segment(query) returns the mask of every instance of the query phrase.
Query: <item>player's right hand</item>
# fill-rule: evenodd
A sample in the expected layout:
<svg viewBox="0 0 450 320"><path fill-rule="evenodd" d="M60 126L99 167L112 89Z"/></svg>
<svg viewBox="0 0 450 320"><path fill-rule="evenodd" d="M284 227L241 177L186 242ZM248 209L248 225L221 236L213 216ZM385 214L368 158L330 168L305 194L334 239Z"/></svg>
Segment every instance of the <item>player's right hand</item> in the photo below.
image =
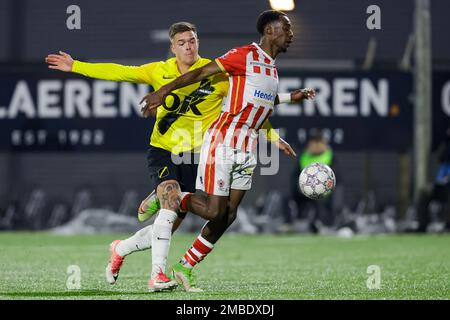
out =
<svg viewBox="0 0 450 320"><path fill-rule="evenodd" d="M287 155L295 158L297 156L295 152L289 144L281 138L275 143L277 147Z"/></svg>
<svg viewBox="0 0 450 320"><path fill-rule="evenodd" d="M166 95L163 90L159 89L159 90L152 92L145 96L143 98L140 102L140 104L144 106L142 106L141 111L144 117L154 116L157 107L161 105L164 101Z"/></svg>
<svg viewBox="0 0 450 320"><path fill-rule="evenodd" d="M64 52L60 51L59 50L59 54L49 54L45 59L46 63L49 65L48 68L68 72L72 71L72 67L74 61L70 55Z"/></svg>

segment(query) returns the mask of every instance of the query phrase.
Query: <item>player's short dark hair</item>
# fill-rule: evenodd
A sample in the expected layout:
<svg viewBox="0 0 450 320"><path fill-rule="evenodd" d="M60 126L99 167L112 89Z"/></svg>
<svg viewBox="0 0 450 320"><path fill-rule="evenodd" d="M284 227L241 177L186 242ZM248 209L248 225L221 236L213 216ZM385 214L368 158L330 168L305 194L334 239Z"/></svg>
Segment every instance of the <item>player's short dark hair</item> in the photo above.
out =
<svg viewBox="0 0 450 320"><path fill-rule="evenodd" d="M278 21L279 20L281 16L287 16L286 14L280 11L272 10L268 10L261 13L258 18L256 26L258 32L262 35L264 34L264 28L270 23L274 21Z"/></svg>
<svg viewBox="0 0 450 320"><path fill-rule="evenodd" d="M169 29L169 35L170 39L174 39L172 38L178 33L180 33L188 31L192 31L196 34L197 34L197 30L195 25L191 23L182 21L182 22L173 23Z"/></svg>

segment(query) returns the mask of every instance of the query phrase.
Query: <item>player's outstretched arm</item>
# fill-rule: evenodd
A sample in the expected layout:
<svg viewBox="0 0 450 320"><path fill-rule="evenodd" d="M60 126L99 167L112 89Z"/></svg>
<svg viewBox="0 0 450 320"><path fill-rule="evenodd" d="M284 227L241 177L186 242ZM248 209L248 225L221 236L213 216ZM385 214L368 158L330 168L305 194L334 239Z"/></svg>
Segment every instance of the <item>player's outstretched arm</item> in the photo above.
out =
<svg viewBox="0 0 450 320"><path fill-rule="evenodd" d="M46 63L48 64L48 68L58 70L65 72L71 72L72 70L73 65L74 61L70 55L64 52L60 51L59 50L59 54L49 54L45 59Z"/></svg>
<svg viewBox="0 0 450 320"><path fill-rule="evenodd" d="M266 120L261 128L262 129L266 132L266 136L267 140L274 144L278 148L287 155L295 158L296 154L292 147L285 141L281 138L270 122L268 118Z"/></svg>
<svg viewBox="0 0 450 320"><path fill-rule="evenodd" d="M49 54L45 59L46 62L49 68L66 72L71 72L80 74L89 77L97 79L115 81L123 81L135 83L143 83L152 84L152 79L151 75L153 72L157 63L151 63L140 66L128 66L112 63L91 63L75 60L67 53L59 51L59 54Z"/></svg>
<svg viewBox="0 0 450 320"><path fill-rule="evenodd" d="M297 156L295 152L291 146L285 141L280 137L279 140L274 142L277 147L287 155L295 158Z"/></svg>
<svg viewBox="0 0 450 320"><path fill-rule="evenodd" d="M155 109L162 104L166 96L171 92L175 90L189 85L200 81L210 76L218 73L223 72L214 60L206 65L200 68L191 71L184 74L173 81L161 87L160 89L149 94L144 97L143 98L140 103L145 103L141 110L141 111L146 118L151 114L153 109Z"/></svg>

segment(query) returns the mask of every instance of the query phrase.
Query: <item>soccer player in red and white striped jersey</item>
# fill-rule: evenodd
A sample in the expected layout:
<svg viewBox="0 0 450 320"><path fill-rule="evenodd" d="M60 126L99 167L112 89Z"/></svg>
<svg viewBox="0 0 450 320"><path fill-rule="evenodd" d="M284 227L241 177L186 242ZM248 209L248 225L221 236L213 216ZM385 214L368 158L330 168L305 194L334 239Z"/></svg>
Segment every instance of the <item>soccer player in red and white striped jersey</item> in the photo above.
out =
<svg viewBox="0 0 450 320"><path fill-rule="evenodd" d="M293 94L287 98L277 97L278 75L274 60L278 54L287 50L293 38L290 21L286 14L279 11L265 11L260 16L257 23L257 28L261 36L260 42L233 49L203 67L187 73L143 98L146 103L142 110L146 116L155 108L160 105L171 91L199 81L212 75L222 72L229 75L230 90L224 101L221 114L212 124L204 136L197 175L196 188L206 192L208 196L205 209L211 218L202 229L201 233L179 263L173 267L176 280L183 285L186 290L192 289L191 269L210 252L217 241L236 217L237 209L247 190L251 189L252 175L257 163L255 151L259 129L273 110L274 105L280 102L291 101ZM314 98L314 90L303 90L295 100ZM194 198L194 195L188 195L182 199L181 209L189 209L189 197Z"/></svg>

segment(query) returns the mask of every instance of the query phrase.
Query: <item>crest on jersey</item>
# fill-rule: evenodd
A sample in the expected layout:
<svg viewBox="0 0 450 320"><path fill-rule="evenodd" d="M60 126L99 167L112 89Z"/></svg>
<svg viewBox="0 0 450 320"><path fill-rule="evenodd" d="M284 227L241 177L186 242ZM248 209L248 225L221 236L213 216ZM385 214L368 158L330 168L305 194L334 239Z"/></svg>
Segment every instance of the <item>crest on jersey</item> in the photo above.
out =
<svg viewBox="0 0 450 320"><path fill-rule="evenodd" d="M224 181L221 179L220 178L217 182L218 186L220 190L223 190L224 185Z"/></svg>
<svg viewBox="0 0 450 320"><path fill-rule="evenodd" d="M167 166L164 167L159 169L158 171L158 175L160 179L165 177L169 175L169 171Z"/></svg>

